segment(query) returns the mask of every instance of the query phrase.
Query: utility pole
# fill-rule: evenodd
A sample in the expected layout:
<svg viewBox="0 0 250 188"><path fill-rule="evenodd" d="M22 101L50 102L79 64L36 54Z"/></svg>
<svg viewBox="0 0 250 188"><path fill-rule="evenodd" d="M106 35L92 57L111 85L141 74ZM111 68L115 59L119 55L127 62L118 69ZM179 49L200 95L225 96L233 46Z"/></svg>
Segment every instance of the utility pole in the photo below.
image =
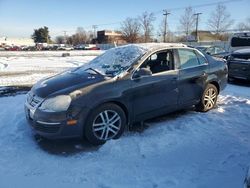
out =
<svg viewBox="0 0 250 188"><path fill-rule="evenodd" d="M63 31L64 35L64 43L65 45L67 41L66 37L67 31Z"/></svg>
<svg viewBox="0 0 250 188"><path fill-rule="evenodd" d="M165 16L164 25L164 35L163 38L164 36L163 40L165 44L166 41L167 27L167 16L171 13L166 10L163 10L164 14L163 12L163 16Z"/></svg>
<svg viewBox="0 0 250 188"><path fill-rule="evenodd" d="M196 16L196 42L198 42L198 25L199 19L199 15L203 14L201 13L195 13L194 16Z"/></svg>
<svg viewBox="0 0 250 188"><path fill-rule="evenodd" d="M94 25L92 26L93 30L93 37L96 38L96 30L98 26L96 25Z"/></svg>

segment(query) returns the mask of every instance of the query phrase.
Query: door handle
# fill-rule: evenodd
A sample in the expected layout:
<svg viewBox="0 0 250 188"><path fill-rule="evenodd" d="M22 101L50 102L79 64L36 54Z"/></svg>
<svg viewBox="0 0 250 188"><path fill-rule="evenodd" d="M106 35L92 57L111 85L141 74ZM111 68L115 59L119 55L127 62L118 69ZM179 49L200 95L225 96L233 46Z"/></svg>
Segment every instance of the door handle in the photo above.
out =
<svg viewBox="0 0 250 188"><path fill-rule="evenodd" d="M201 75L201 77L203 77L207 76L207 73L205 72L204 71Z"/></svg>

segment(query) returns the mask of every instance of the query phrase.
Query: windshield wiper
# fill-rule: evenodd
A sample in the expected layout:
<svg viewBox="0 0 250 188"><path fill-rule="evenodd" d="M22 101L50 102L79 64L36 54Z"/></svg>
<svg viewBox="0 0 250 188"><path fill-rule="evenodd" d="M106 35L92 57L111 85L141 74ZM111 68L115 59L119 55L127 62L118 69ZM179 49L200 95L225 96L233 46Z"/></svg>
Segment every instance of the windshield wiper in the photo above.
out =
<svg viewBox="0 0 250 188"><path fill-rule="evenodd" d="M91 68L88 68L83 71L85 71L92 75L94 75L98 74L104 76L104 75L100 73L100 72L95 69ZM89 73L89 71L90 71L90 72ZM94 73L93 74L93 72L94 72Z"/></svg>

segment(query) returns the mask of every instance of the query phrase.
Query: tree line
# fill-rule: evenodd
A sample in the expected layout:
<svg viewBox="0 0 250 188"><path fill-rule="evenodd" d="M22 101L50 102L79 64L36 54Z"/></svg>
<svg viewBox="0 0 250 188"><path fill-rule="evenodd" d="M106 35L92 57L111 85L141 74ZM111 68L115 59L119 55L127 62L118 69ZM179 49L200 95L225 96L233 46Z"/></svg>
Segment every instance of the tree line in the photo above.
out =
<svg viewBox="0 0 250 188"><path fill-rule="evenodd" d="M153 42L160 42L164 41L168 42L179 41L185 41L191 36L195 35L195 29L198 19L195 15L195 10L191 7L187 7L184 11L183 15L180 16L178 27L178 32L172 32L170 28L167 23L166 17L162 20L157 31L157 37L155 37L155 32L154 23L156 20L155 14L150 12L143 12L140 16L134 17L129 17L122 21L119 29L122 34L122 39L128 43ZM218 4L215 9L215 10L210 13L210 16L207 21L207 27L214 35L216 40L224 40L227 35L227 31L233 26L234 22L230 14L227 10L225 4ZM75 45L88 43L92 43L95 38L95 33L92 31L85 31L83 27L78 27L75 33L71 36L61 35L56 37L54 42L60 44L68 44ZM48 27L44 26L43 28L35 29L32 37L37 44L37 42L41 43L45 42L50 43L52 42L49 33ZM237 29L243 31L250 30L250 17L243 22L237 24Z"/></svg>

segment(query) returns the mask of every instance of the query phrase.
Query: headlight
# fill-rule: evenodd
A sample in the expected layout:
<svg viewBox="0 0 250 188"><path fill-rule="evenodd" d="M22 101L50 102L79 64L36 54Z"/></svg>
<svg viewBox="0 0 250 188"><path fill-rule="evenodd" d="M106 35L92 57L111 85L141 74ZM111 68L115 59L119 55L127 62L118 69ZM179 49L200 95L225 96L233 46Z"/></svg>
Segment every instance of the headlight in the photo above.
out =
<svg viewBox="0 0 250 188"><path fill-rule="evenodd" d="M47 99L43 102L39 108L40 110L52 112L57 112L66 111L69 107L72 99L71 98L69 95L61 95L51 98Z"/></svg>

